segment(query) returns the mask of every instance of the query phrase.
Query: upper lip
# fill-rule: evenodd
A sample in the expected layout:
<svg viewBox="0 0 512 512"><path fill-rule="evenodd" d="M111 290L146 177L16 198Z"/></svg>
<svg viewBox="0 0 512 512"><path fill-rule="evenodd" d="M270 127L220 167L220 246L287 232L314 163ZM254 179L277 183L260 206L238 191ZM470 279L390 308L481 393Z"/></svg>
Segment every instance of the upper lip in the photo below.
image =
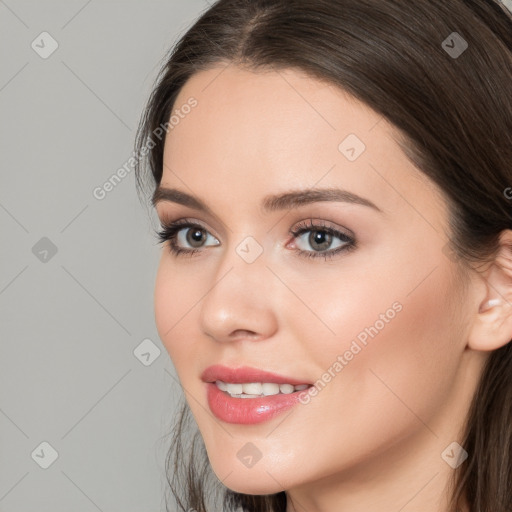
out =
<svg viewBox="0 0 512 512"><path fill-rule="evenodd" d="M205 382L214 382L218 380L229 383L266 383L289 384L294 385L311 384L303 380L298 380L295 378L284 376L258 369L253 367L245 366L234 368L221 365L208 366L202 373L200 378Z"/></svg>

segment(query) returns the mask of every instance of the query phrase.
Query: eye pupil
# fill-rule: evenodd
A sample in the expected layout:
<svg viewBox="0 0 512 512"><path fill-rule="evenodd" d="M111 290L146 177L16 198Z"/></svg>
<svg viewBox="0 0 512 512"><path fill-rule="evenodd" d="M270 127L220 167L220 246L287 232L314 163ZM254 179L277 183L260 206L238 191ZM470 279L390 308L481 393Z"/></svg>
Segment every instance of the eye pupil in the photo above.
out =
<svg viewBox="0 0 512 512"><path fill-rule="evenodd" d="M316 230L317 231L312 231L309 238L309 242L314 249L316 244L320 244L316 248L319 250L323 250L329 247L331 243L332 239L332 235L324 231Z"/></svg>
<svg viewBox="0 0 512 512"><path fill-rule="evenodd" d="M200 229L195 229L193 230L188 230L187 237L187 242L191 244L192 246L196 247L200 247L203 241L202 238L204 235L204 230Z"/></svg>

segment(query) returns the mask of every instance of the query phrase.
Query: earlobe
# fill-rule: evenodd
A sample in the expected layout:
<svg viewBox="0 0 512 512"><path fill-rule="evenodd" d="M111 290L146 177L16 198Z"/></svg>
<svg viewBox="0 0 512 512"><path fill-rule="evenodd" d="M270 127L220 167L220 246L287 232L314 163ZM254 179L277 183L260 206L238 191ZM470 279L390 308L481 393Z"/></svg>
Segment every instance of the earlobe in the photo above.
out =
<svg viewBox="0 0 512 512"><path fill-rule="evenodd" d="M479 313L481 313L489 310L496 307L497 306L501 306L503 305L503 301L499 298L494 298L496 299L490 299L480 305Z"/></svg>
<svg viewBox="0 0 512 512"><path fill-rule="evenodd" d="M483 351L493 351L509 343L512 339L512 303L498 299L490 299L483 304L478 313L468 338L468 347L474 350Z"/></svg>
<svg viewBox="0 0 512 512"><path fill-rule="evenodd" d="M479 351L493 351L512 341L512 230L504 230L500 237L500 245L497 256L485 274L481 276L485 283L485 292L478 304L478 310L475 314L474 321L467 342L468 348Z"/></svg>

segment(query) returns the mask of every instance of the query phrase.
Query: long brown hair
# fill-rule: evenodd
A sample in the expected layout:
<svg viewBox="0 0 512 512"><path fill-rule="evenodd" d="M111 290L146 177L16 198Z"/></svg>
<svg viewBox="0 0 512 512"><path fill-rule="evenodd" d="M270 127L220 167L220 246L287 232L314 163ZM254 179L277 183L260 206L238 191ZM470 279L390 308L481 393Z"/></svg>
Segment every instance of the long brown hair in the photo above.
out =
<svg viewBox="0 0 512 512"><path fill-rule="evenodd" d="M512 182L512 16L495 0L220 0L207 9L174 46L158 76L137 132L136 148L141 158L136 163L137 191L158 186L162 178L164 138L154 136L170 119L178 92L193 74L224 62L254 70L294 68L342 88L389 120L403 136L403 150L413 163L445 192L450 214L450 247L462 266L488 261L496 254L501 230L512 229L512 195L505 192ZM465 494L472 512L512 512L512 342L490 354L468 415L463 445L470 456L454 473L452 506L456 507ZM185 511L235 510L240 506L250 512L283 512L287 509L285 492L267 496L248 496L228 490L214 476L201 438L185 401L176 423L166 463L168 481L179 507ZM455 46L453 36L458 38L459 52L448 51Z"/></svg>

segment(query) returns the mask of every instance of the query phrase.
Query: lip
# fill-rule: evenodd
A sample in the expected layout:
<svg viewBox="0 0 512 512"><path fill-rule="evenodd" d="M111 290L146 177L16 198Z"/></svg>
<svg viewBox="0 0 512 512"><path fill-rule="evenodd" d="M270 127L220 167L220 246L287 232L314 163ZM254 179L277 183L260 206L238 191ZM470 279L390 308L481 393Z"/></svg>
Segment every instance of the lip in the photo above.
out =
<svg viewBox="0 0 512 512"><path fill-rule="evenodd" d="M251 383L258 382L297 385L305 384L312 385L312 383L302 380L298 380L294 378L276 374L262 370L253 367L245 366L234 368L221 365L214 365L205 369L201 375L201 379L205 382L209 383L213 383L217 380L230 383Z"/></svg>
<svg viewBox="0 0 512 512"><path fill-rule="evenodd" d="M262 382L297 385L306 384L310 386L313 384L262 370L256 368L245 366L237 368L232 368L220 365L209 366L202 374L201 378L206 384L206 395L208 404L211 411L218 419L228 423L248 425L267 421L298 404L302 393L307 393L309 388L291 393L266 396L259 398L239 398L233 397L218 388L215 381L219 380L230 383L243 383Z"/></svg>
<svg viewBox="0 0 512 512"><path fill-rule="evenodd" d="M308 389L287 394L281 394L266 396L259 398L238 398L229 396L227 393L220 390L215 383L206 383L207 390L206 391L208 404L211 411L217 418L227 423L247 425L261 423L269 420L300 403L301 393L307 393Z"/></svg>

